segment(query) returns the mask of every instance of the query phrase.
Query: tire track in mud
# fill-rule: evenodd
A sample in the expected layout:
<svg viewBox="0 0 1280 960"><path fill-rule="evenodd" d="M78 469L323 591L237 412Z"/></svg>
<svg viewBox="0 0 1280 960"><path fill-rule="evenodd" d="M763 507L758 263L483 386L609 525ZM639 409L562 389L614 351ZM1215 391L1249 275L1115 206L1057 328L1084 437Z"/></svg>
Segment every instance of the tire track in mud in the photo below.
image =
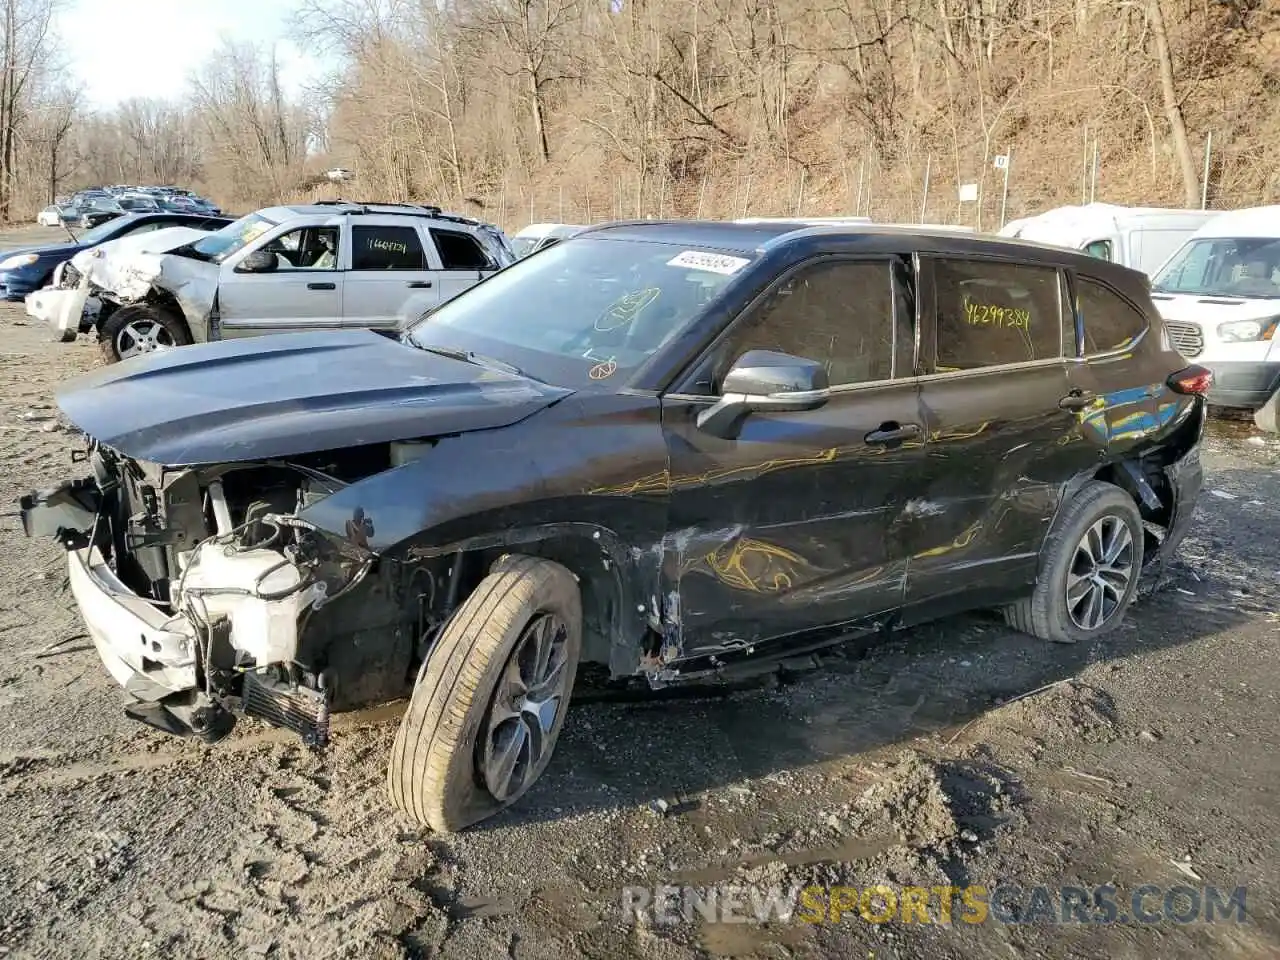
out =
<svg viewBox="0 0 1280 960"><path fill-rule="evenodd" d="M252 730L209 745L188 742L183 749L161 749L122 753L110 753L100 758L86 758L82 752L60 752L43 749L0 751L0 794L68 786L80 782L175 767L205 763L214 755L225 756L299 745L299 738L294 732L241 719L238 723ZM335 735L344 736L370 729L383 729L393 732L406 701L398 701L366 710L334 715L331 720L331 730Z"/></svg>

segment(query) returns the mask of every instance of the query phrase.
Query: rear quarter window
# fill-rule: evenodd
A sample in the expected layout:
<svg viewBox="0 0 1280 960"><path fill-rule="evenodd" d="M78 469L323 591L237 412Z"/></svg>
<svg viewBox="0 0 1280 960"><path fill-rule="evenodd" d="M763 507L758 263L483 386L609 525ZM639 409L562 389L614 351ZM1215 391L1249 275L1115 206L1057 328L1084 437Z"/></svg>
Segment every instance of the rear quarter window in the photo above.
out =
<svg viewBox="0 0 1280 960"><path fill-rule="evenodd" d="M1077 279L1077 293L1078 311L1083 321L1085 352L1086 356L1126 349L1133 344L1148 327L1148 319L1129 302L1100 283L1082 277Z"/></svg>

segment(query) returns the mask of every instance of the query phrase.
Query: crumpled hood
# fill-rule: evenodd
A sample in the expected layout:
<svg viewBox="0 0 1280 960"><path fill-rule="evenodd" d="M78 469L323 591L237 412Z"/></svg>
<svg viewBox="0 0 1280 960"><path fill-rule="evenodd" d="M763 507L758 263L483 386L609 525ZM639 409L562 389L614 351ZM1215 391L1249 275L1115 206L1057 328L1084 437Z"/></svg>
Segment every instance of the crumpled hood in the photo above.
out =
<svg viewBox="0 0 1280 960"><path fill-rule="evenodd" d="M220 268L215 264L190 257L172 255L168 252L176 250L208 235L209 231L183 226L176 226L109 241L75 256L71 262L93 287L110 293L114 299L126 303L143 300L153 286L168 291L176 299L193 331L203 331L216 296ZM197 339L204 339L198 332Z"/></svg>
<svg viewBox="0 0 1280 960"><path fill-rule="evenodd" d="M56 393L58 405L71 421L91 437L129 457L169 465L196 465L287 457L312 452L506 426L524 418L573 391L420 350L367 330L280 334L180 347L103 367L65 383Z"/></svg>
<svg viewBox="0 0 1280 960"><path fill-rule="evenodd" d="M81 274L89 277L93 285L111 292L124 299L139 299L145 295L150 285L162 276L166 253L206 236L208 232L189 227L176 226L119 238L82 251L72 258L71 263ZM200 262L201 266L211 269L216 278L217 265Z"/></svg>

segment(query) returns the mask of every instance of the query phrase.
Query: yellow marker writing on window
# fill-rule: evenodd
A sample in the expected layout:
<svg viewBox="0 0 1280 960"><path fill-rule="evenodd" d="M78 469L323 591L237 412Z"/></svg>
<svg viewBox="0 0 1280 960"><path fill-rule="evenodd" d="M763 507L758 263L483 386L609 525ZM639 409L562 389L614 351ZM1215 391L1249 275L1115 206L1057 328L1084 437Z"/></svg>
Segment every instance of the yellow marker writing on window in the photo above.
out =
<svg viewBox="0 0 1280 960"><path fill-rule="evenodd" d="M966 299L964 303L965 319L968 324L973 325L1007 328L1029 329L1030 321L1030 314L1028 310L1018 308L979 303Z"/></svg>

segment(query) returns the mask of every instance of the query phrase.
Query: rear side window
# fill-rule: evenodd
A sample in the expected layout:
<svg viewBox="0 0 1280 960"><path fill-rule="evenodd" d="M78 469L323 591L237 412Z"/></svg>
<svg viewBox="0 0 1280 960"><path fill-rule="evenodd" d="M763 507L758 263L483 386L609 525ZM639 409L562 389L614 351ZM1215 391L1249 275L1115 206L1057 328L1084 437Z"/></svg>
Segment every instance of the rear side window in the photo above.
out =
<svg viewBox="0 0 1280 960"><path fill-rule="evenodd" d="M1052 268L980 261L940 260L935 262L937 325L936 362L934 372L949 372L1060 357L1065 308L1059 272Z"/></svg>
<svg viewBox="0 0 1280 960"><path fill-rule="evenodd" d="M1110 240L1098 240L1089 243L1083 248L1083 252L1090 256L1098 259L1110 261L1112 258L1112 246Z"/></svg>
<svg viewBox="0 0 1280 960"><path fill-rule="evenodd" d="M480 270L492 268L493 263L476 239L468 233L431 228L430 233L439 253L444 270Z"/></svg>
<svg viewBox="0 0 1280 960"><path fill-rule="evenodd" d="M417 231L414 227L394 226L353 226L352 270L386 270L419 271L427 269L424 251Z"/></svg>
<svg viewBox="0 0 1280 960"><path fill-rule="evenodd" d="M1104 353L1125 348L1133 343L1148 327L1147 319L1136 309L1120 296L1102 285L1084 278L1078 278L1078 310L1083 320L1086 355Z"/></svg>

